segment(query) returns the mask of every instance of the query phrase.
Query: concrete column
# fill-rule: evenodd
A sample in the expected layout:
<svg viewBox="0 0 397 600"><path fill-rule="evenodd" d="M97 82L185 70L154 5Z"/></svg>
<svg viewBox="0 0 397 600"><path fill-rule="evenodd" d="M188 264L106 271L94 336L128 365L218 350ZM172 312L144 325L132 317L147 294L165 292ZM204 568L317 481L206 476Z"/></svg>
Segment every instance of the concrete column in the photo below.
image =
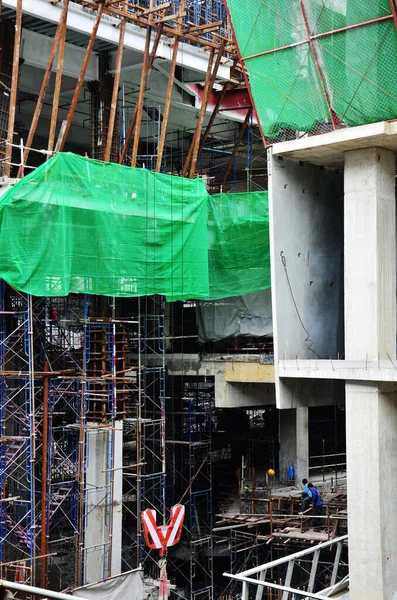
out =
<svg viewBox="0 0 397 600"><path fill-rule="evenodd" d="M120 420L115 422L114 441L114 470L113 475L114 479L113 490L112 535L111 575L113 576L122 573L122 562L121 558L122 550L122 497L123 475L122 467L123 465L123 421Z"/></svg>
<svg viewBox="0 0 397 600"><path fill-rule="evenodd" d="M288 483L288 467L290 464L294 467L295 481L299 481L308 476L309 458L308 417L308 407L299 407L295 409L284 409L279 411L279 431L280 449L279 458L280 480L284 483Z"/></svg>
<svg viewBox="0 0 397 600"><path fill-rule="evenodd" d="M396 259L395 220L395 154L389 151L375 148L346 152L345 166L345 347L347 360L396 360ZM397 393L395 384L346 382L347 448L349 529L350 600L390 600L397 587L397 514L393 501L397 493Z"/></svg>
<svg viewBox="0 0 397 600"><path fill-rule="evenodd" d="M121 421L116 421L115 430L105 429L92 429L87 431L86 489L85 494L85 512L84 559L84 584L96 582L104 578L121 572L122 526L122 470L118 468L122 466L122 425ZM114 459L113 484L110 469L112 455Z"/></svg>

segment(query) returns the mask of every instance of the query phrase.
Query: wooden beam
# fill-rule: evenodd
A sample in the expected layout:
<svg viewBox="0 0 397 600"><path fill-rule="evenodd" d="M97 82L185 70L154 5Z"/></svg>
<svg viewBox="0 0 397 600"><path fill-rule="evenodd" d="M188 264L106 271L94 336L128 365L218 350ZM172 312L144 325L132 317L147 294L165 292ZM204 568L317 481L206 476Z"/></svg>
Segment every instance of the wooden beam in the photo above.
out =
<svg viewBox="0 0 397 600"><path fill-rule="evenodd" d="M55 56L63 30L67 20L68 4L69 0L65 0L61 10L60 19L57 26L51 49L38 98L36 104L28 136L25 145L26 147L23 153L23 164L19 168L17 177L22 177L24 173L23 165L25 165L27 161L33 142L45 97L52 72L52 68Z"/></svg>
<svg viewBox="0 0 397 600"><path fill-rule="evenodd" d="M123 147L120 156L119 162L121 165L124 161L128 148L135 125L136 121L138 103L137 103L132 114ZM146 88L147 80L149 75L155 59L158 46L162 35L163 26L161 23L157 29L156 35L151 52L147 71L146 75L146 79L144 83L143 90L143 94ZM142 78L141 80L141 84L139 94L142 90Z"/></svg>
<svg viewBox="0 0 397 600"><path fill-rule="evenodd" d="M249 123L250 118L252 113L252 108L249 108L246 116L244 121L242 125L231 155L222 181L222 187L226 186L228 176L231 169L238 149L242 141L245 132Z"/></svg>
<svg viewBox="0 0 397 600"><path fill-rule="evenodd" d="M194 178L199 149L200 137L209 96L212 89L210 85L212 78L212 66L214 55L214 50L211 48L205 84L203 92L202 100L197 123L191 146L192 150L191 159L191 164L189 174L189 178ZM218 58L222 55L219 52Z"/></svg>
<svg viewBox="0 0 397 600"><path fill-rule="evenodd" d="M180 7L180 15L177 26L178 32L175 36L169 75L165 101L162 125L160 135L156 164L156 172L160 172L161 168L168 122L170 109L172 92L175 73L176 62L180 38L182 31L182 21L186 2L185 0L181 0Z"/></svg>
<svg viewBox="0 0 397 600"><path fill-rule="evenodd" d="M89 41L83 61L78 79L67 117L66 119L66 123L62 138L58 137L57 146L61 152L64 147L78 101L88 66L101 18L104 10L105 0L102 0L98 8L94 25Z"/></svg>
<svg viewBox="0 0 397 600"><path fill-rule="evenodd" d="M194 150L196 146L197 142L197 137L200 142L200 137L205 113L208 103L209 98L212 90L215 83L216 77L220 64L223 54L224 42L223 42L217 56L217 59L213 70L211 76L207 97L205 99L205 88L204 88L201 107L200 110L200 115L202 110L202 119L200 124L200 116L195 131L185 162L182 174L183 176L187 176L192 159ZM197 151L197 157L200 151L200 145ZM198 132L198 126L200 127Z"/></svg>
<svg viewBox="0 0 397 600"><path fill-rule="evenodd" d="M151 34L151 27L147 28L144 52L139 93L136 106L135 125L135 129L132 153L131 167L136 167L137 156L138 154L140 134L143 109L144 99L149 67L149 53Z"/></svg>
<svg viewBox="0 0 397 600"><path fill-rule="evenodd" d="M9 117L8 121L7 138L7 143L5 151L5 156L4 175L9 176L10 175L12 154L12 148L14 132L18 84L20 52L21 41L22 21L22 0L17 0L15 28L13 57L12 76L10 99Z"/></svg>
<svg viewBox="0 0 397 600"><path fill-rule="evenodd" d="M107 141L104 156L104 161L107 162L111 160L111 152L115 122L117 110L117 106L119 87L124 45L125 27L126 24L125 19L121 19L120 26L119 41L117 54L112 97L107 136Z"/></svg>
<svg viewBox="0 0 397 600"><path fill-rule="evenodd" d="M52 151L54 147L55 135L58 115L60 95L61 86L63 71L63 67L65 50L65 46L67 27L67 17L65 17L59 42L57 65L57 69L54 89L52 110L48 146L48 150ZM68 7L69 0L64 0L64 7ZM47 154L47 159L50 157Z"/></svg>
<svg viewBox="0 0 397 600"><path fill-rule="evenodd" d="M223 86L218 98L217 102L211 114L211 116L204 133L201 138L199 153L201 152L205 144L215 120L221 106L225 97L226 93L233 85L231 81L226 81ZM236 68L237 62L234 62L233 66L230 73L230 78L232 78L234 74Z"/></svg>

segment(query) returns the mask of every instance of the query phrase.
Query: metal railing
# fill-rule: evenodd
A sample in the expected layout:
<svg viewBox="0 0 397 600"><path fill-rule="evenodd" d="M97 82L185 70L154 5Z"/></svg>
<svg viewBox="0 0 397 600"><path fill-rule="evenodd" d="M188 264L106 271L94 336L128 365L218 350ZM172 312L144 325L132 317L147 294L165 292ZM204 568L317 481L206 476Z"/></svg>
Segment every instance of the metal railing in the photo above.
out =
<svg viewBox="0 0 397 600"><path fill-rule="evenodd" d="M256 590L255 600L262 600L264 590L266 588L283 591L282 600L288 600L291 598L315 598L319 600L327 600L331 589L336 585L344 542L349 538L345 535L306 549L237 574L224 573L224 576L242 582L242 600L249 600L250 596L250 586L255 586ZM325 549L331 550L331 547L335 547L335 555L333 563L330 585L322 590L323 594L320 592L315 593L316 585L316 580L320 558L320 552ZM298 560L311 555L312 555L312 561L309 578L308 589L304 590L291 587L294 570ZM285 579L283 585L266 580L266 578L273 568L278 568L283 565L287 565Z"/></svg>

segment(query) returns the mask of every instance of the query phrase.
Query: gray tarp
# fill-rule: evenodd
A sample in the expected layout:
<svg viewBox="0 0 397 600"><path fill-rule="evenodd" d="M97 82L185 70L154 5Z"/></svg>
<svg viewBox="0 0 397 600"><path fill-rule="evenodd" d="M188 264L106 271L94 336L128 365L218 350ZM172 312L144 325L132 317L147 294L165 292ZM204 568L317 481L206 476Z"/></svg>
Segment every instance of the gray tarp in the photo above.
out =
<svg viewBox="0 0 397 600"><path fill-rule="evenodd" d="M84 588L81 588L75 591L76 595L83 598L99 600L145 600L145 596L144 587L142 579L142 571L137 571Z"/></svg>
<svg viewBox="0 0 397 600"><path fill-rule="evenodd" d="M259 292L212 301L201 301L197 303L197 323L200 342L214 341L237 335L260 337L273 333L272 320L271 288Z"/></svg>

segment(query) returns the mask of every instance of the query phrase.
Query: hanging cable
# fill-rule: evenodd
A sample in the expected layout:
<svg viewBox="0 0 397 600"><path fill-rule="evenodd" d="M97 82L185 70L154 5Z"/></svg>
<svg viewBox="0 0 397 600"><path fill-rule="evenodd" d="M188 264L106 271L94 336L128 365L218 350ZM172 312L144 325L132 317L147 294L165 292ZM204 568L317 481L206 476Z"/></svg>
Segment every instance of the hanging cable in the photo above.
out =
<svg viewBox="0 0 397 600"><path fill-rule="evenodd" d="M286 259L282 250L280 256L284 269L288 286L293 304L297 315L303 329L307 336L304 341L309 343L308 350L312 352L317 358L322 359L313 348L313 340L311 339L309 331L306 328L304 324L298 308L295 299L292 289L291 283L289 277Z"/></svg>

